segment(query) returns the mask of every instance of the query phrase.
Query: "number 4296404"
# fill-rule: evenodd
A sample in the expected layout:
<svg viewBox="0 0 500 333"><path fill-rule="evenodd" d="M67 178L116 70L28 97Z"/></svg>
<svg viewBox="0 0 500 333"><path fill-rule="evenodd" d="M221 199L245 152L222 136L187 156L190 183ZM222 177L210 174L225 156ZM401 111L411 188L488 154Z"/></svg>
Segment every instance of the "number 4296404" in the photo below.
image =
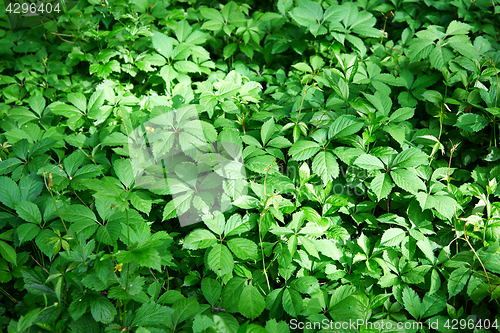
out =
<svg viewBox="0 0 500 333"><path fill-rule="evenodd" d="M483 319L448 319L444 325L445 328L453 330L474 329L483 329L488 330L493 328L498 329L498 324L497 319L491 320L487 319L481 320Z"/></svg>
<svg viewBox="0 0 500 333"><path fill-rule="evenodd" d="M54 4L50 3L43 3L39 4L31 3L19 3L13 2L15 3L9 3L6 8L6 12L13 14L27 14L29 13L34 14L53 13L53 12L60 13L60 5L58 2Z"/></svg>

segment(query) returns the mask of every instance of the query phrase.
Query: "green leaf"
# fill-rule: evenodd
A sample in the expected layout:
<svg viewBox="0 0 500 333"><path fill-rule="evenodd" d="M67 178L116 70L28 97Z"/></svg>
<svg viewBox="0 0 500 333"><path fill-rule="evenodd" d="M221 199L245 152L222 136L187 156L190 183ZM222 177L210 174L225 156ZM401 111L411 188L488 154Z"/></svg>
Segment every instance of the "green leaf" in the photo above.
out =
<svg viewBox="0 0 500 333"><path fill-rule="evenodd" d="M162 33L158 31L154 31L152 39L153 45L156 51L162 55L167 58L171 58L173 56L172 52L173 48L172 38L168 37Z"/></svg>
<svg viewBox="0 0 500 333"><path fill-rule="evenodd" d="M101 295L94 295L96 294L90 296L90 303L89 301L91 313L95 321L104 323L105 324L112 322L117 313L116 309L112 303L108 299Z"/></svg>
<svg viewBox="0 0 500 333"><path fill-rule="evenodd" d="M90 97L88 101L87 108L87 112L88 116L92 119L98 119L99 113L101 113L102 112L101 107L103 106L105 98L104 91L105 90L96 90Z"/></svg>
<svg viewBox="0 0 500 333"><path fill-rule="evenodd" d="M81 116L83 113L77 108L68 104L60 103L51 108L52 113L56 115L60 115L69 118L76 116Z"/></svg>
<svg viewBox="0 0 500 333"><path fill-rule="evenodd" d="M354 134L364 127L364 123L359 121L355 116L351 115L342 115L335 120L330 127L329 132L329 139L336 139L340 138Z"/></svg>
<svg viewBox="0 0 500 333"><path fill-rule="evenodd" d="M30 223L20 224L16 229L16 232L19 238L19 243L20 245L27 241L29 241L35 238L38 234L40 230L40 228L38 225Z"/></svg>
<svg viewBox="0 0 500 333"><path fill-rule="evenodd" d="M423 298L421 306L421 318L425 318L433 316L446 308L447 302L444 292L439 293L433 293L435 294L426 293Z"/></svg>
<svg viewBox="0 0 500 333"><path fill-rule="evenodd" d="M24 288L31 294L41 296L45 295L48 296L54 296L54 291L45 284L46 278L41 272L41 270L31 269L29 270L22 267L21 272L23 277L24 283Z"/></svg>
<svg viewBox="0 0 500 333"><path fill-rule="evenodd" d="M371 188L377 197L379 201L382 199L387 197L391 192L394 186L389 174L387 173L381 173L377 175L376 175L372 181L370 185Z"/></svg>
<svg viewBox="0 0 500 333"><path fill-rule="evenodd" d="M290 283L290 286L298 291L303 294L311 294L319 291L320 289L319 283L316 277L312 276L304 276L294 280Z"/></svg>
<svg viewBox="0 0 500 333"><path fill-rule="evenodd" d="M424 239L418 241L417 244L417 245L419 248L424 254L429 261L433 264L435 264L437 259L436 258L434 255L432 247L428 238L422 238Z"/></svg>
<svg viewBox="0 0 500 333"><path fill-rule="evenodd" d="M456 200L451 197L444 195L433 195L429 197L429 203L426 208L432 207L440 214L447 218L447 219L451 221L458 208L460 208Z"/></svg>
<svg viewBox="0 0 500 333"><path fill-rule="evenodd" d="M202 249L210 247L215 244L217 240L214 234L207 230L203 229L195 229L186 237L183 243L183 248L191 250L195 250Z"/></svg>
<svg viewBox="0 0 500 333"><path fill-rule="evenodd" d="M222 288L221 283L213 279L207 277L202 280L201 284L201 288L203 295L209 303L213 306L215 306L221 296Z"/></svg>
<svg viewBox="0 0 500 333"><path fill-rule="evenodd" d="M40 308L35 308L27 313L26 315L20 317L20 318L17 324L17 332L23 332L31 327L37 319L41 310Z"/></svg>
<svg viewBox="0 0 500 333"><path fill-rule="evenodd" d="M354 164L364 169L369 170L376 170L385 169L384 165L380 159L374 156L367 154L362 154L355 160Z"/></svg>
<svg viewBox="0 0 500 333"><path fill-rule="evenodd" d="M224 215L220 212L214 212L213 217L214 218L210 217L203 219L206 226L213 232L217 235L221 236L223 234L225 227L225 219Z"/></svg>
<svg viewBox="0 0 500 333"><path fill-rule="evenodd" d="M17 185L11 178L2 176L0 179L0 201L6 206L10 208L15 209L15 204L20 201L20 193L19 189Z"/></svg>
<svg viewBox="0 0 500 333"><path fill-rule="evenodd" d="M313 172L320 176L322 180L324 185L328 184L328 183L332 178L334 179L338 177L340 172L339 165L336 159L332 153L325 151L321 151L314 157L312 165Z"/></svg>
<svg viewBox="0 0 500 333"><path fill-rule="evenodd" d="M264 174L268 173L268 169L269 170L269 174L276 173L277 171L277 167L275 161L276 157L269 155L262 155L264 156L259 156L251 158L246 161L245 162L245 167L246 167L251 171L258 173ZM274 166L271 168L269 167Z"/></svg>
<svg viewBox="0 0 500 333"><path fill-rule="evenodd" d="M439 105L443 100L443 96L439 92L432 90L426 90L422 95L426 100L434 104Z"/></svg>
<svg viewBox="0 0 500 333"><path fill-rule="evenodd" d="M38 207L34 203L27 201L23 201L21 202L20 202L15 205L17 214L23 219L28 222L39 224L41 224L42 219L40 211Z"/></svg>
<svg viewBox="0 0 500 333"><path fill-rule="evenodd" d="M235 51L237 50L238 44L236 43L230 43L224 47L223 52L224 59L226 59L232 56Z"/></svg>
<svg viewBox="0 0 500 333"><path fill-rule="evenodd" d="M476 114L470 113L466 114L464 114L459 117L455 125L457 127L463 130L470 132L477 132L481 130L486 127L489 123L489 121L485 118Z"/></svg>
<svg viewBox="0 0 500 333"><path fill-rule="evenodd" d="M261 206L261 204L259 200L251 196L245 195L238 197L232 204L236 206L243 209L252 209L257 208Z"/></svg>
<svg viewBox="0 0 500 333"><path fill-rule="evenodd" d="M308 0L298 0L299 6L292 9L290 13L291 17L300 25L308 27L310 31L315 37L318 35L326 34L328 31L323 24L323 11L320 5L314 1Z"/></svg>
<svg viewBox="0 0 500 333"><path fill-rule="evenodd" d="M448 279L448 286L449 298L453 297L462 291L472 273L469 267L459 267L453 271Z"/></svg>
<svg viewBox="0 0 500 333"><path fill-rule="evenodd" d="M400 245L407 233L403 230L398 228L391 228L387 230L386 230L383 235L381 241L381 246L396 247Z"/></svg>
<svg viewBox="0 0 500 333"><path fill-rule="evenodd" d="M446 34L449 35L468 34L469 32L472 28L469 24L463 23L455 20L451 22L450 23L446 31Z"/></svg>
<svg viewBox="0 0 500 333"><path fill-rule="evenodd" d="M415 110L415 108L405 107L401 108L400 108L393 112L389 118L391 122L399 122L407 120L413 118Z"/></svg>
<svg viewBox="0 0 500 333"><path fill-rule="evenodd" d="M268 146L269 146L277 148L287 148L291 146L292 144L288 139L282 136L277 137L272 139L268 142Z"/></svg>
<svg viewBox="0 0 500 333"><path fill-rule="evenodd" d="M450 60L454 59L455 56L451 50L445 47L435 47L432 51L429 56L431 63L432 67L438 70L440 70L443 68L447 68L450 61Z"/></svg>
<svg viewBox="0 0 500 333"><path fill-rule="evenodd" d="M429 39L413 39L409 48L407 54L410 58L411 63L412 62L416 62L423 59L427 58L430 54L434 48L434 44L433 40Z"/></svg>
<svg viewBox="0 0 500 333"><path fill-rule="evenodd" d="M308 254L319 259L320 258L315 243L309 239L303 236L298 236L298 238L301 243L301 244Z"/></svg>
<svg viewBox="0 0 500 333"><path fill-rule="evenodd" d="M239 298L238 305L241 314L246 317L252 320L258 317L264 310L266 306L265 299L257 288L251 284L249 284L243 288L243 290Z"/></svg>
<svg viewBox="0 0 500 333"><path fill-rule="evenodd" d="M480 55L476 49L474 48L470 42L469 38L465 35L456 35L456 36L449 38L448 41L449 45L457 52L462 55L470 59L472 59L479 60L480 56Z"/></svg>
<svg viewBox="0 0 500 333"><path fill-rule="evenodd" d="M421 314L421 307L422 307L419 296L418 295L414 290L408 287L405 287L402 293L402 298L405 309L416 319L419 319Z"/></svg>
<svg viewBox="0 0 500 333"><path fill-rule="evenodd" d="M426 186L421 179L411 172L405 169L395 169L390 172L391 177L395 184L399 187L411 193L416 195L419 190L425 190Z"/></svg>
<svg viewBox="0 0 500 333"><path fill-rule="evenodd" d="M261 132L261 139L264 145L268 144L267 143L277 130L274 122L274 118L271 118L262 125Z"/></svg>
<svg viewBox="0 0 500 333"><path fill-rule="evenodd" d="M234 312L238 311L238 306L239 298L244 287L246 283L246 279L239 277L235 277L230 279L224 288L222 292L222 304L226 309L226 311L230 312Z"/></svg>
<svg viewBox="0 0 500 333"><path fill-rule="evenodd" d="M5 260L14 264L16 264L17 260L17 255L15 250L13 247L2 241L0 241L0 254Z"/></svg>
<svg viewBox="0 0 500 333"><path fill-rule="evenodd" d="M73 205L67 210L61 211L64 220L72 222L71 228L77 233L83 233L86 239L90 238L94 234L98 227L97 219L95 215L89 208L82 205Z"/></svg>
<svg viewBox="0 0 500 333"><path fill-rule="evenodd" d="M285 288L283 292L282 302L283 308L291 317L296 318L301 314L303 305L303 300L301 295L296 290L289 288Z"/></svg>
<svg viewBox="0 0 500 333"><path fill-rule="evenodd" d="M87 109L87 105L86 107L87 102L86 98L82 93L78 92L76 93L69 93L67 96L68 101L70 102L76 107L83 113L85 113Z"/></svg>
<svg viewBox="0 0 500 333"><path fill-rule="evenodd" d="M23 163L22 161L17 158L10 158L0 162L0 175L9 173L13 171L15 167Z"/></svg>
<svg viewBox="0 0 500 333"><path fill-rule="evenodd" d="M40 118L46 106L46 102L44 98L44 97L37 93L35 93L30 97L28 101L31 108Z"/></svg>
<svg viewBox="0 0 500 333"><path fill-rule="evenodd" d="M164 306L156 304L152 301L143 303L135 312L135 317L132 325L145 326L155 326L162 322L167 316L173 314L174 310Z"/></svg>
<svg viewBox="0 0 500 333"><path fill-rule="evenodd" d="M170 328L175 332L177 327L181 322L185 321L199 312L200 305L195 299L189 298L183 298L176 301L172 306L172 308L174 311L171 316L171 320L172 320ZM161 323L161 318L155 322ZM169 310L171 309L166 308Z"/></svg>
<svg viewBox="0 0 500 333"><path fill-rule="evenodd" d="M207 258L208 267L214 271L219 277L228 274L232 273L234 266L234 262L232 254L226 246L222 244L217 244L213 246L208 255Z"/></svg>
<svg viewBox="0 0 500 333"><path fill-rule="evenodd" d="M277 5L278 9L282 16L286 16L287 11L291 8L293 7L293 1L291 0L279 0Z"/></svg>
<svg viewBox="0 0 500 333"><path fill-rule="evenodd" d="M252 241L248 239L244 238L233 238L228 241L227 244L229 248L239 259L246 260L258 260L258 248L256 244Z"/></svg>
<svg viewBox="0 0 500 333"><path fill-rule="evenodd" d="M288 156L292 156L291 160L298 161L302 161L310 158L318 152L321 148L319 144L315 142L302 140L295 143L291 146L288 152Z"/></svg>
<svg viewBox="0 0 500 333"><path fill-rule="evenodd" d="M136 191L131 194L130 199L133 206L135 208L141 212L142 212L148 215L151 211L153 202L148 194L144 192L140 192Z"/></svg>
<svg viewBox="0 0 500 333"><path fill-rule="evenodd" d="M199 66L194 63L195 62L187 61L178 61L174 63L174 67L178 72L195 73L200 72Z"/></svg>
<svg viewBox="0 0 500 333"><path fill-rule="evenodd" d="M308 73L312 73L313 71L311 67L307 64L303 62L300 62L293 65L292 66L300 71Z"/></svg>
<svg viewBox="0 0 500 333"><path fill-rule="evenodd" d="M224 23L224 20L220 12L213 8L201 7L200 10L200 12L205 19L213 20L218 21L221 23Z"/></svg>
<svg viewBox="0 0 500 333"><path fill-rule="evenodd" d="M135 180L131 163L132 162L128 159L120 159L116 161L115 160L114 170L119 179L126 187L127 188L131 188L131 187Z"/></svg>
<svg viewBox="0 0 500 333"><path fill-rule="evenodd" d="M107 245L114 246L122 230L122 226L118 220L111 220L105 224L98 227L96 234L96 239L100 242Z"/></svg>
<svg viewBox="0 0 500 333"><path fill-rule="evenodd" d="M395 157L393 161L391 166L394 168L403 168L416 167L428 163L428 156L423 152L419 149L415 148L410 148L405 150L404 150Z"/></svg>

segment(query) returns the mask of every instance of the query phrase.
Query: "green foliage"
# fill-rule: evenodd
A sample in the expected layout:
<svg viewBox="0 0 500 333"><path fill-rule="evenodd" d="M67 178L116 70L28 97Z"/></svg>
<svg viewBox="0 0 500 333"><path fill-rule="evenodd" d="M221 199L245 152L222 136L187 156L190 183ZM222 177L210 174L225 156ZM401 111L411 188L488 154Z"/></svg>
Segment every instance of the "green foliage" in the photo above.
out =
<svg viewBox="0 0 500 333"><path fill-rule="evenodd" d="M499 143L500 1L310 0L263 2L81 0L37 25L0 17L0 330L8 332L192 332L197 333L292 332L328 332L339 329L317 323L365 322L349 332L371 332L370 325L405 323L407 328L421 321L424 327L406 332L498 332L500 287L500 152Z"/></svg>

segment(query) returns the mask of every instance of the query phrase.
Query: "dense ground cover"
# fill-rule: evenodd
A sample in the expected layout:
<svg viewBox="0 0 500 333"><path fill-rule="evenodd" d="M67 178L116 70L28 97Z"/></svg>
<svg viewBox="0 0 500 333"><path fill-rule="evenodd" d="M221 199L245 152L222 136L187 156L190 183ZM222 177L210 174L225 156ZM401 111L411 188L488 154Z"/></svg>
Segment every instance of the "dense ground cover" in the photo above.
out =
<svg viewBox="0 0 500 333"><path fill-rule="evenodd" d="M281 332L299 331L310 332L495 332L499 324L500 270L500 161L499 136L500 0L456 0L292 1L262 2L81 0L36 26L3 12L0 21L0 291L0 330L10 332Z"/></svg>

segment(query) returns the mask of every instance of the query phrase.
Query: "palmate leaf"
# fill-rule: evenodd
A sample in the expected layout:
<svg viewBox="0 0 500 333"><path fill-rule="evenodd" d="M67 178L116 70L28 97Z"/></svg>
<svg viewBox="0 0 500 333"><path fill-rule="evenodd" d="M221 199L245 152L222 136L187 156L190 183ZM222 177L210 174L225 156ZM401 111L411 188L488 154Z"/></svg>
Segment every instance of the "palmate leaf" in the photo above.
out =
<svg viewBox="0 0 500 333"><path fill-rule="evenodd" d="M317 3L313 1L309 0L298 0L299 6L292 9L290 13L291 17L298 23L303 26L307 27L314 36L322 35L327 33L328 31L323 24L323 10L321 6Z"/></svg>

